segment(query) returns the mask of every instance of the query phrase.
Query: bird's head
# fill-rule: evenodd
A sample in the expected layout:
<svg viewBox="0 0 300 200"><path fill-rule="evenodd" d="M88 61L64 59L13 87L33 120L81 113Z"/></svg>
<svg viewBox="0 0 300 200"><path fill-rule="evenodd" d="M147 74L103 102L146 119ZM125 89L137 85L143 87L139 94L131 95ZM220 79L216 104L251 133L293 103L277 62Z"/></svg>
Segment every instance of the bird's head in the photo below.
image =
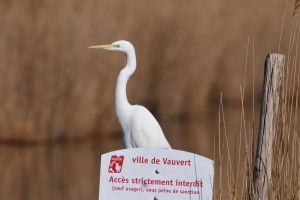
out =
<svg viewBox="0 0 300 200"><path fill-rule="evenodd" d="M102 49L108 50L117 51L125 53L130 53L128 52L134 51L134 47L133 46L129 41L123 40L118 40L120 41L116 41L111 44L103 45L90 46L89 48Z"/></svg>

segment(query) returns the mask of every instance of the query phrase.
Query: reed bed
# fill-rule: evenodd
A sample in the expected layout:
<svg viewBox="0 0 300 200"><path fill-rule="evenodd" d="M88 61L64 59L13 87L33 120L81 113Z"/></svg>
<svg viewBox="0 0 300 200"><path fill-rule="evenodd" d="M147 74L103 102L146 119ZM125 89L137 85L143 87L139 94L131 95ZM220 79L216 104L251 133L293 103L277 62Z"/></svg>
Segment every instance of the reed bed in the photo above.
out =
<svg viewBox="0 0 300 200"><path fill-rule="evenodd" d="M219 130L215 137L215 145L216 171L217 175L215 184L214 199L228 199L232 200L241 199L255 199L253 185L253 168L257 138L257 125L254 119L254 115L255 105L254 97L255 71L255 46L254 38L248 40L248 49L246 57L244 82L240 87L241 110L240 117L240 131L235 134L234 145L229 143L233 142L228 140L228 130L226 127L226 116L224 111L223 94L221 94L219 109ZM279 52L284 53L285 57L284 73L283 73L279 104L279 113L276 126L275 138L273 144L272 175L268 190L268 199L272 200L285 199L300 199L300 150L299 127L299 99L300 73L299 44L300 28L298 19L292 19L291 31L286 31L289 35L289 44L286 50L280 49L281 40L279 40ZM246 73L249 67L248 58L252 52L252 68L252 114L245 114L244 102L250 100L245 98ZM295 1L293 16L297 15L297 10L299 6L299 1ZM283 24L287 19L283 19ZM234 149L229 147L234 146ZM283 34L284 30L280 32Z"/></svg>
<svg viewBox="0 0 300 200"><path fill-rule="evenodd" d="M123 1L95 0L86 1L74 0L70 1L48 0L39 2L35 0L2 0L0 4L0 45L0 199L61 200L97 199L99 175L99 154L122 148L120 128L115 116L113 103L115 79L123 63L123 58L119 55L90 51L86 48L93 44L107 43L119 39L127 39L135 44L138 60L138 70L128 84L128 94L130 102L144 105L151 110L158 119L167 137L174 148L194 152L216 160L215 199L243 199L251 197L252 168L256 137L260 95L263 62L266 52L276 49L290 49L285 79L290 81L283 90L281 118L284 125L280 125L277 142L274 172L277 177L272 185L274 196L279 195L278 183L285 184L291 175L293 183L297 182L297 163L298 147L297 119L299 78L295 76L298 69L295 53L298 48L294 41L298 41L297 25L288 25L294 9L293 21L297 20L299 3L291 2L282 9L282 0L252 1L229 0L225 1L204 1L192 0L188 3L181 0L155 0L146 2L134 0ZM281 191L296 193L296 184L290 185ZM280 33L280 24L283 9L285 14ZM218 110L219 90L223 91ZM249 35L255 35L255 40L251 37L248 42L244 39ZM274 43L280 35L280 46ZM248 53L244 62L244 58L245 49ZM291 27L295 30L287 35ZM215 141L215 149L210 145ZM289 85L295 85L294 91Z"/></svg>

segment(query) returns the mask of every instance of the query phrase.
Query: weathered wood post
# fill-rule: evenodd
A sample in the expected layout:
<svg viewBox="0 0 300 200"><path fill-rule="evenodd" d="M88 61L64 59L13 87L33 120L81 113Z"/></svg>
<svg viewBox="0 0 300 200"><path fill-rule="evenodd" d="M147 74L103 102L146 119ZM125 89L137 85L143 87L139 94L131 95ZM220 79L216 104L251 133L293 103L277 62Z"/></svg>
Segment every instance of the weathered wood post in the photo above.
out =
<svg viewBox="0 0 300 200"><path fill-rule="evenodd" d="M260 122L257 145L255 161L254 166L253 181L254 193L254 199L259 200L264 200L268 199L268 188L270 183L271 177L272 162L273 144L274 139L276 131L276 126L279 109L279 103L280 91L284 66L284 55L272 53L267 56L265 64L262 107L261 107Z"/></svg>

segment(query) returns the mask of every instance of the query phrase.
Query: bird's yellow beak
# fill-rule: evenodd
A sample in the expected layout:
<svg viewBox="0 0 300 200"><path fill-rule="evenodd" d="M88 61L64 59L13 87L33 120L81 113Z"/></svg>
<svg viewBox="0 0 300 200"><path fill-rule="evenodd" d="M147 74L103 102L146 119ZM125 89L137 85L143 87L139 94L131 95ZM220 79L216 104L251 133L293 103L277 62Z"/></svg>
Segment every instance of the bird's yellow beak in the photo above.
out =
<svg viewBox="0 0 300 200"><path fill-rule="evenodd" d="M107 50L111 50L114 46L111 44L106 44L108 45L103 45L89 46L88 48L103 49Z"/></svg>

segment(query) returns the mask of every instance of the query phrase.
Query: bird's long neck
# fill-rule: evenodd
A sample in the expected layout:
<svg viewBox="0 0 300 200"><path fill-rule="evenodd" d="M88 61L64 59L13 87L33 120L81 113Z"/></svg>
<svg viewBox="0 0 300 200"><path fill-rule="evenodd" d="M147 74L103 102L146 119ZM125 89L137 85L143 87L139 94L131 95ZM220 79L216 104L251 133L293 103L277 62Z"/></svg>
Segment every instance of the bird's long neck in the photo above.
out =
<svg viewBox="0 0 300 200"><path fill-rule="evenodd" d="M119 74L116 85L115 96L115 101L116 111L119 119L124 118L121 116L129 115L130 113L130 104L128 101L126 91L126 86L129 79L131 75L135 72L136 66L136 60L135 51L133 50L131 51L126 53L127 62L125 67L123 68Z"/></svg>

